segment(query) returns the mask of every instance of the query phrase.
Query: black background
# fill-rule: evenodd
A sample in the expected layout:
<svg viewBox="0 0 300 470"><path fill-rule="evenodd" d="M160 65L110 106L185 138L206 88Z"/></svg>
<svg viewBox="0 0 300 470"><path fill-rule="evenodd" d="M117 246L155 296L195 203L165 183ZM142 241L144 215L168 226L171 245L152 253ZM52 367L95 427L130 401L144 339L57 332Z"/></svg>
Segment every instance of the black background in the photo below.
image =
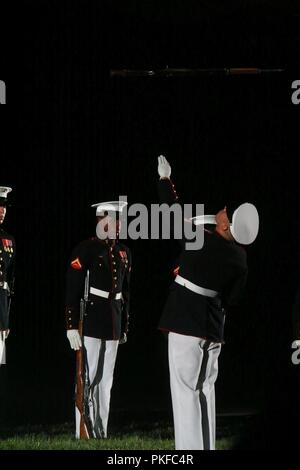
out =
<svg viewBox="0 0 300 470"><path fill-rule="evenodd" d="M6 425L60 423L72 420L73 402L74 357L65 337L64 314L64 293L65 273L71 249L82 239L94 234L95 213L89 206L95 202L115 199L125 194L130 202L156 203L157 155L165 153L172 166L172 176L182 201L205 203L209 214L226 205L232 208L247 200L255 203L260 212L261 230L255 244L248 248L249 274L248 288L243 303L228 315L226 322L226 341L220 361L220 371L217 383L217 407L219 412L257 412L259 417L256 431L264 445L292 438L291 424L299 419L300 368L291 364L291 309L300 270L300 231L298 201L299 178L297 169L300 107L291 103L291 81L299 79L300 11L291 2L251 1L227 2L184 1L180 2L42 0L17 2L16 11L10 11L1 31L1 54L0 77L7 85L7 106L1 108L0 148L1 154L0 184L13 186L11 207L4 226L16 236L18 256L15 300L11 314L11 335L8 342L8 366L1 368L1 421ZM128 344L120 347L111 404L113 423L152 421L171 418L166 342L156 328L172 276L177 250L174 241L128 241L133 254L131 328ZM233 77L217 76L190 78L110 78L110 69L135 68L155 69L166 67L209 68L238 67L285 68L285 73Z"/></svg>

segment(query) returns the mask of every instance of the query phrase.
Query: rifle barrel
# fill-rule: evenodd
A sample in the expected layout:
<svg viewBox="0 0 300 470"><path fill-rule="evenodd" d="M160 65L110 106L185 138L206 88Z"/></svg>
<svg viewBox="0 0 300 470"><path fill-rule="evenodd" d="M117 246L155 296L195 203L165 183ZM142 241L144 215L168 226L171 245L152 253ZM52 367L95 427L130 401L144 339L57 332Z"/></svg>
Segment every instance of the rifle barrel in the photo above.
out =
<svg viewBox="0 0 300 470"><path fill-rule="evenodd" d="M269 73L280 73L286 71L281 68L269 68L263 69L255 67L243 67L221 68L215 68L203 69L197 68L193 69L181 68L171 68L167 67L163 69L151 70L117 69L110 70L110 76L112 77L117 76L125 78L136 77L148 77L152 78L167 77L190 77L212 75L255 75Z"/></svg>

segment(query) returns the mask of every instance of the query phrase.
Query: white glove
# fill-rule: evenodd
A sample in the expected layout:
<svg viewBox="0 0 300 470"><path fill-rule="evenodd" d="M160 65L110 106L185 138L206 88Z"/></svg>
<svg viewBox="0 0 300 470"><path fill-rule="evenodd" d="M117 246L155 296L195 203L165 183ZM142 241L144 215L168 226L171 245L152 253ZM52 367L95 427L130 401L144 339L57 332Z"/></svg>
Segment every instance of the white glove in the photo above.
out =
<svg viewBox="0 0 300 470"><path fill-rule="evenodd" d="M71 330L67 330L67 337L70 343L71 348L75 350L79 350L81 348L82 344L81 338L77 329L69 329Z"/></svg>
<svg viewBox="0 0 300 470"><path fill-rule="evenodd" d="M9 334L10 330L8 329L6 330L1 330L0 333L0 340L4 341L5 340L6 340Z"/></svg>
<svg viewBox="0 0 300 470"><path fill-rule="evenodd" d="M127 337L126 333L123 333L119 341L119 344L125 344L127 341Z"/></svg>
<svg viewBox="0 0 300 470"><path fill-rule="evenodd" d="M171 167L166 158L162 155L161 154L158 158L158 173L161 179L162 178L170 178L171 172Z"/></svg>
<svg viewBox="0 0 300 470"><path fill-rule="evenodd" d="M296 347L300 347L300 340L295 340L292 345L295 345Z"/></svg>

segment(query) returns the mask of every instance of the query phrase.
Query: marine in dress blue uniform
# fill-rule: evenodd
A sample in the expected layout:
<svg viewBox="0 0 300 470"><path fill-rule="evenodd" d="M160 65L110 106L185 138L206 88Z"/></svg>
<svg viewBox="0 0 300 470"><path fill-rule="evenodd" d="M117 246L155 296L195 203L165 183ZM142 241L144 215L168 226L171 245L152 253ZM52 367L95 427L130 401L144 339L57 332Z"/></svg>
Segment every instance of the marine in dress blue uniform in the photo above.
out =
<svg viewBox="0 0 300 470"><path fill-rule="evenodd" d="M247 262L245 249L240 244L246 245L253 242L258 233L258 216L256 208L251 204L245 203L235 211L230 224L225 207L213 217L216 230L204 230L204 244L200 250L186 250L184 240L174 283L171 285L163 313L159 323L159 328L168 334L168 349L171 389L175 434L175 445L177 450L211 450L215 448L215 393L214 386L218 373L218 359L223 341L225 310L239 301L247 280ZM165 157L160 155L158 169L160 179L158 183L160 202L171 205L178 201L176 190L170 178L171 168ZM197 225L205 224L205 218L201 216L189 221ZM211 226L212 215L208 219Z"/></svg>
<svg viewBox="0 0 300 470"><path fill-rule="evenodd" d="M94 438L107 438L107 427L109 415L110 397L118 345L126 342L129 322L129 287L132 262L130 249L118 240L119 218L124 205L118 202L99 203L95 205L98 224L97 229L102 228L103 239L97 236L82 242L73 250L67 272L66 297L66 319L67 335L71 346L75 351L82 346L78 330L80 311L80 301L83 297L86 276L89 272L89 300L83 327L83 341L86 354L90 386L90 419L92 423ZM79 414L76 408L76 437L79 437ZM117 220L112 220L109 213L117 215Z"/></svg>

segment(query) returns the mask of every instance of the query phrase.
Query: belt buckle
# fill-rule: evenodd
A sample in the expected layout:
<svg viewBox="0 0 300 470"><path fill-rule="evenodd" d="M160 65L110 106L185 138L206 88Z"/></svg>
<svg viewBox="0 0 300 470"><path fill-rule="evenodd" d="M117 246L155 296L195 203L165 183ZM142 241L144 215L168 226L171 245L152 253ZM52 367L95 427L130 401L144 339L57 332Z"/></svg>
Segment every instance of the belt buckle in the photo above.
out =
<svg viewBox="0 0 300 470"><path fill-rule="evenodd" d="M109 295L108 300L116 300L116 295L118 294L110 292L109 291Z"/></svg>

